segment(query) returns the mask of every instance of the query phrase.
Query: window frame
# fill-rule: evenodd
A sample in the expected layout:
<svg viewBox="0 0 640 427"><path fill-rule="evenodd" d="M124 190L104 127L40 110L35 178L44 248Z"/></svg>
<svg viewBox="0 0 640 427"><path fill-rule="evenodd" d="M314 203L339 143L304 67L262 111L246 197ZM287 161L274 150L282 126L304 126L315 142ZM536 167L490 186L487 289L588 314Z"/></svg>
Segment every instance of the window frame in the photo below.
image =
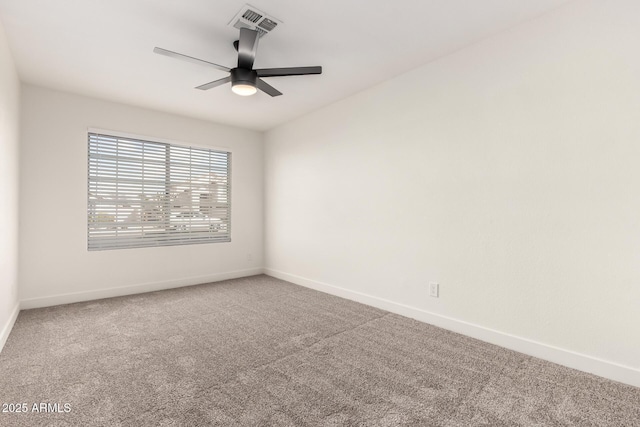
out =
<svg viewBox="0 0 640 427"><path fill-rule="evenodd" d="M89 127L86 131L87 167L87 198L86 202L87 214L87 250L91 252L95 251L152 248L200 244L223 243L230 243L232 239L232 166L233 154L231 148L186 143L168 139ZM172 207L168 207L168 217L158 224L164 227L164 231L157 233L168 237L145 238L143 233L138 237L120 238L125 243L117 244L118 237L114 237L106 244L101 245L97 239L92 242L92 237L96 237L95 226L92 230L92 201L91 197L92 187L91 175L92 171L91 134L121 139L126 139L140 142L141 146L145 143L174 147L178 150L205 150L214 152L216 156L226 155L226 174L223 178L225 183L226 209L226 217L219 222L227 231L218 235L213 235L209 238L189 239L189 234L193 232L191 223L186 231L169 231L173 214ZM170 186L175 183L173 179L167 179L164 184L164 195L170 195L172 190ZM138 222L140 227L149 226L141 218ZM189 186L193 181L193 176L189 170ZM193 202L193 194L190 194L189 204ZM171 199L169 198L161 203L170 203ZM184 224L179 224L180 228L184 230ZM195 212L193 204L190 213ZM209 174L213 173L213 169L209 169ZM174 166L170 162L167 167ZM208 165L211 167L211 160Z"/></svg>

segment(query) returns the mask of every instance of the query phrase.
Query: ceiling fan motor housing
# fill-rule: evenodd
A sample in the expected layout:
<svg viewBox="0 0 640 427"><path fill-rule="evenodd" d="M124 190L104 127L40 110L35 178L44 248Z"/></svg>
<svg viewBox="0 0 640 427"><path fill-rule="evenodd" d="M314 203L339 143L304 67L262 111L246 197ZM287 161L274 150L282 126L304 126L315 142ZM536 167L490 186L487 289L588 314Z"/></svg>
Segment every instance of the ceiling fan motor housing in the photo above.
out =
<svg viewBox="0 0 640 427"><path fill-rule="evenodd" d="M251 70L240 68L234 68L230 70L232 86L239 84L249 85L255 87L257 80L257 73L255 70Z"/></svg>

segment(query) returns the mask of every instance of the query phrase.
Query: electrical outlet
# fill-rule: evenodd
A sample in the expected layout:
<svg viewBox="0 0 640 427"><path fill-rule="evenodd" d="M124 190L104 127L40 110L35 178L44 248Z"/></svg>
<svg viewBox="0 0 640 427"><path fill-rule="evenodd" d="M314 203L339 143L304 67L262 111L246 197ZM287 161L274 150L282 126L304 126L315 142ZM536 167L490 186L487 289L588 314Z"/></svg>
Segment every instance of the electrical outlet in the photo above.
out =
<svg viewBox="0 0 640 427"><path fill-rule="evenodd" d="M250 262L251 262L253 258L252 256L253 255L249 253L248 255L247 253L247 261Z"/></svg>
<svg viewBox="0 0 640 427"><path fill-rule="evenodd" d="M432 297L438 298L439 296L439 284L435 282L430 282L429 285L429 295Z"/></svg>

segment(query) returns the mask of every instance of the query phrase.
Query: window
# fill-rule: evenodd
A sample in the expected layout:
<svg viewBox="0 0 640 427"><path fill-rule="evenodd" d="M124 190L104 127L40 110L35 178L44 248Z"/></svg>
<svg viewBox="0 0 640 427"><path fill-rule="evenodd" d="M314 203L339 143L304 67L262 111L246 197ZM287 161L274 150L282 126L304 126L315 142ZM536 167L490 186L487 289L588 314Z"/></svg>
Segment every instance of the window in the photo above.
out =
<svg viewBox="0 0 640 427"><path fill-rule="evenodd" d="M230 152L190 147L89 132L88 137L88 250L133 248L219 242L230 242Z"/></svg>

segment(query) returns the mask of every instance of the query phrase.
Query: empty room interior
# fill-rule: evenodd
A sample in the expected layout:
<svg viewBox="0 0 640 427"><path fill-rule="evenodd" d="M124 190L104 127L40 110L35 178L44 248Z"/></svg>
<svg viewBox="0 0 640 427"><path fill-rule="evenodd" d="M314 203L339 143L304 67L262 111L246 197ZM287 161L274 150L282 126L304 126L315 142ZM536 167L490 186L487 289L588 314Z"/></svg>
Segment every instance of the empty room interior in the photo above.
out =
<svg viewBox="0 0 640 427"><path fill-rule="evenodd" d="M640 426L640 2L632 0L328 1L255 0L209 1L0 0L0 426L66 425L445 426Z"/></svg>

